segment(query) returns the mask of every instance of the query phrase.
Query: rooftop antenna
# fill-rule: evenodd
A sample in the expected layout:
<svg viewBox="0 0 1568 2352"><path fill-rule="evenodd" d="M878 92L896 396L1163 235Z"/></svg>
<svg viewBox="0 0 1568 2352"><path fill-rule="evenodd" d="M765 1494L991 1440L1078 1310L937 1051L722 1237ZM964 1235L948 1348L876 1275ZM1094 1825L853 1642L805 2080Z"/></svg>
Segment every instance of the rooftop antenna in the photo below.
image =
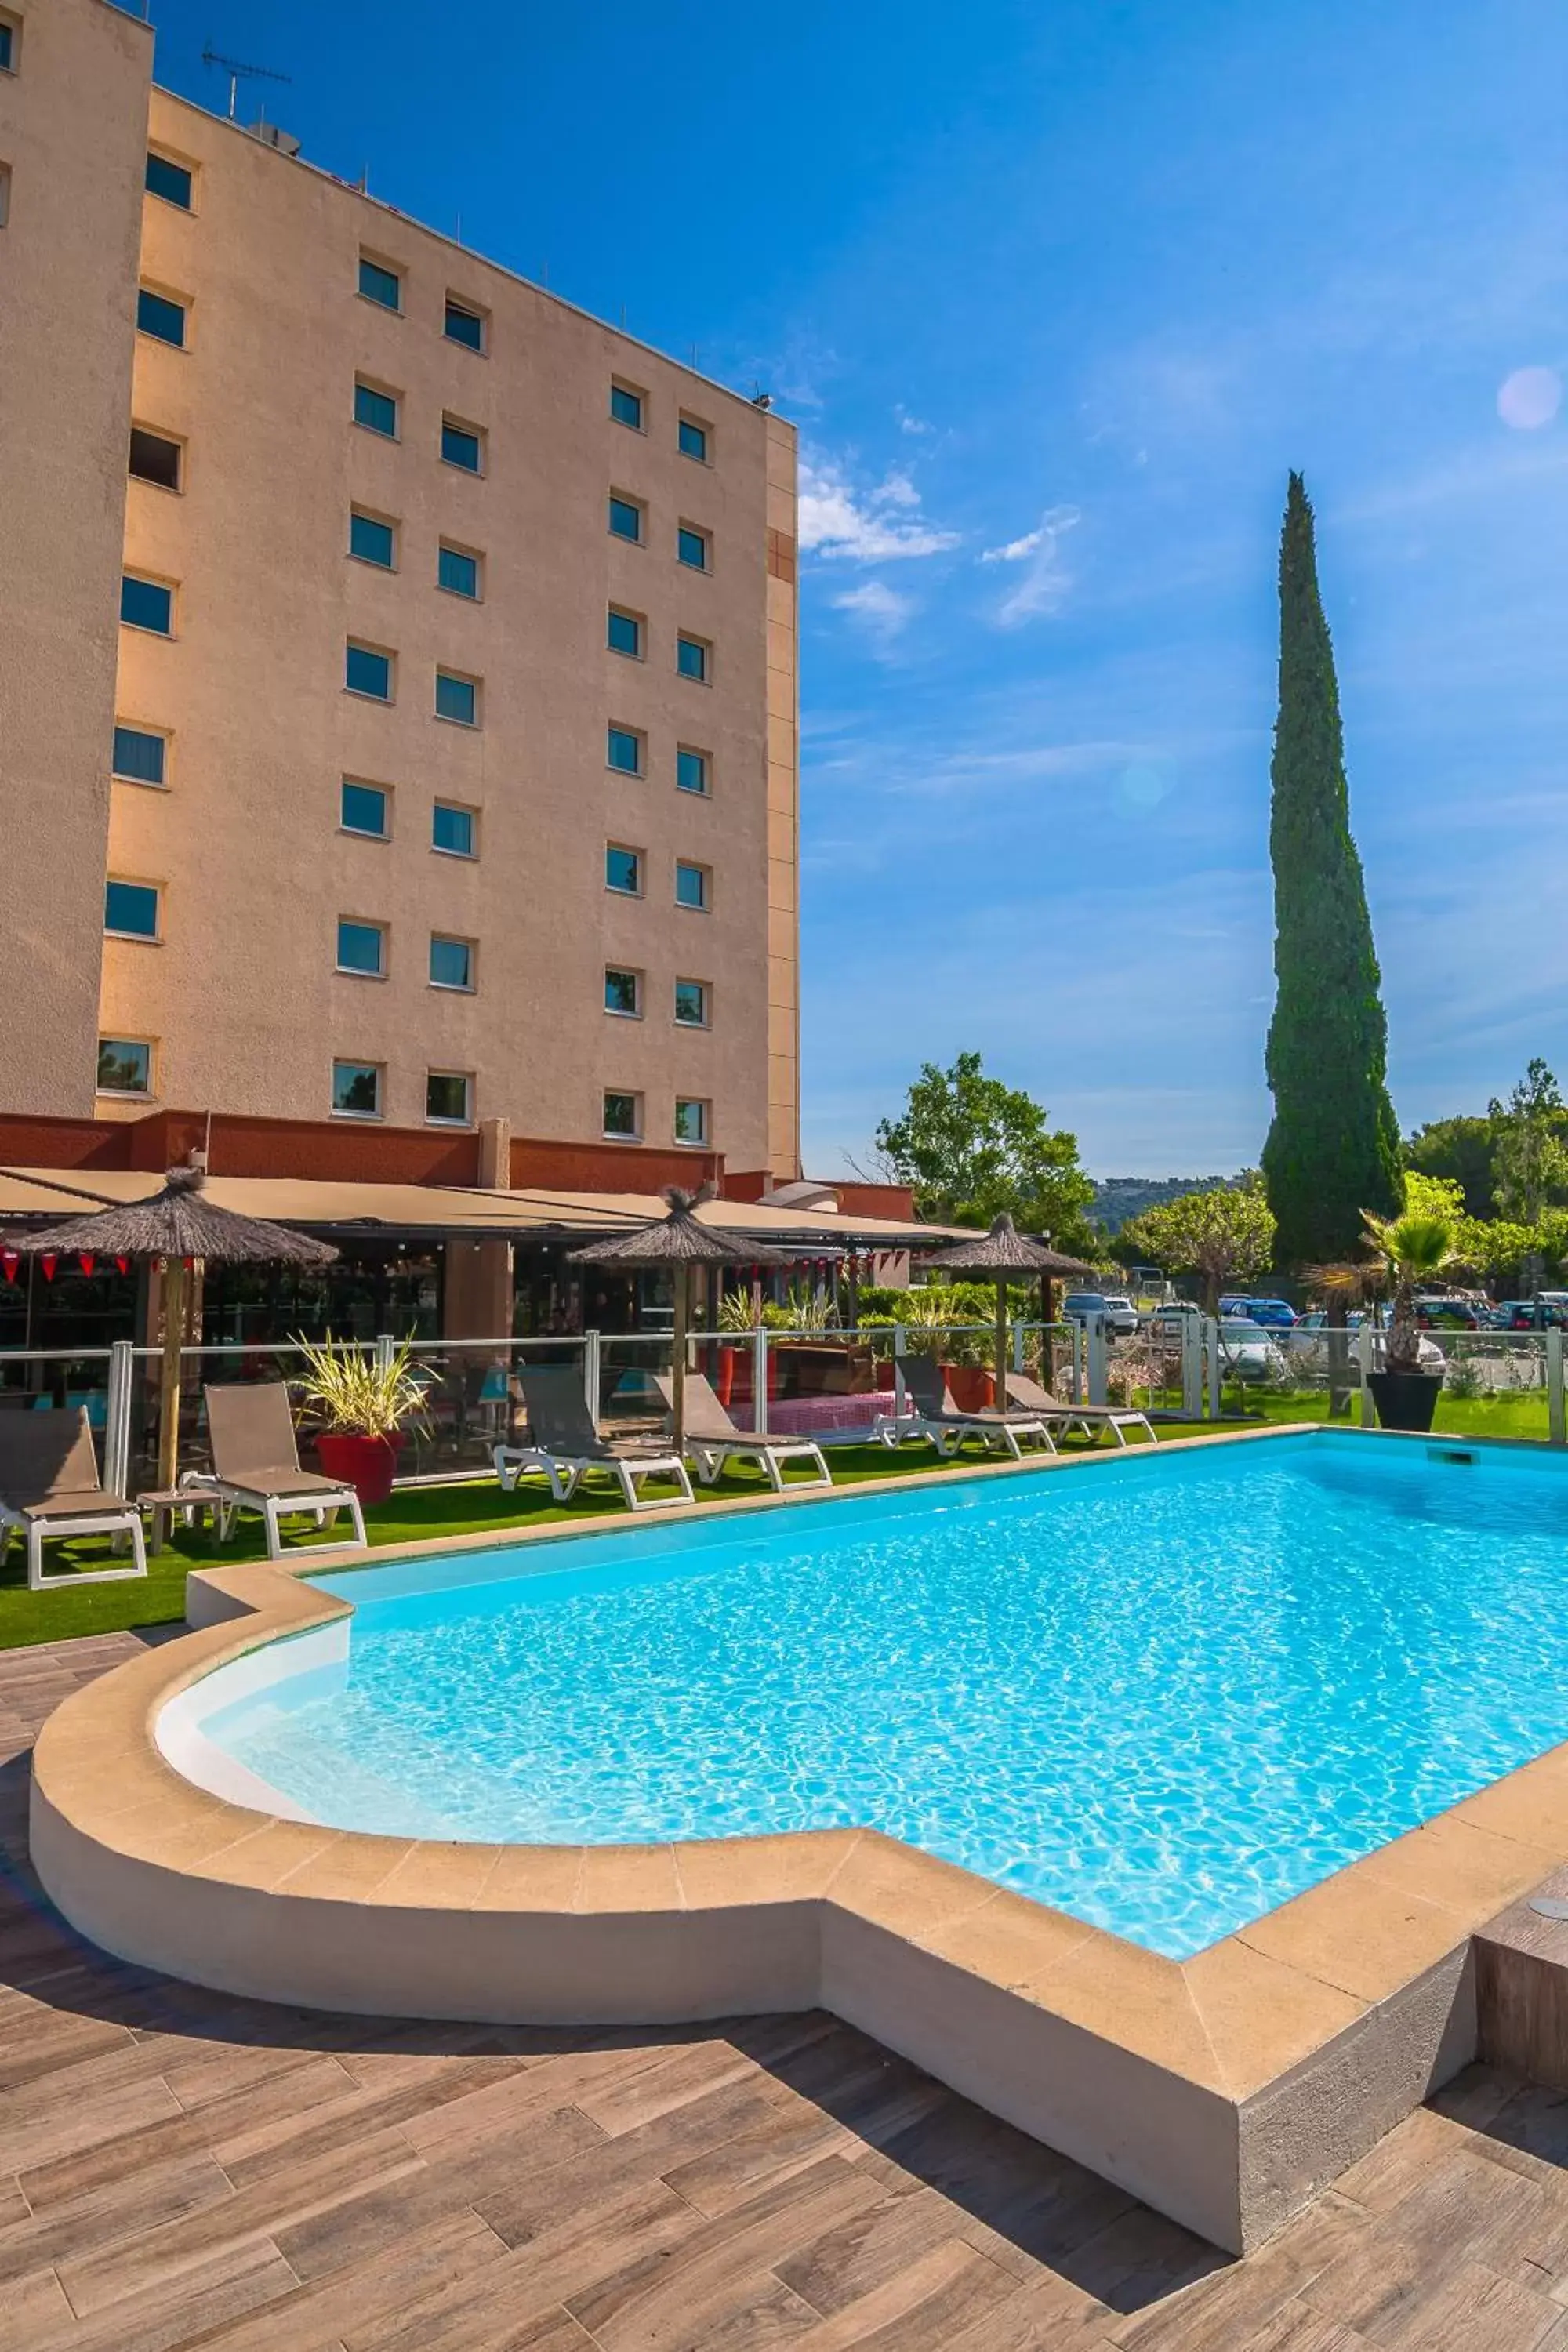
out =
<svg viewBox="0 0 1568 2352"><path fill-rule="evenodd" d="M205 67L220 68L229 75L228 120L236 121L238 82L242 79L264 79L279 83L291 83L291 76L256 65L237 60L215 50L209 40L202 54L202 61Z"/></svg>

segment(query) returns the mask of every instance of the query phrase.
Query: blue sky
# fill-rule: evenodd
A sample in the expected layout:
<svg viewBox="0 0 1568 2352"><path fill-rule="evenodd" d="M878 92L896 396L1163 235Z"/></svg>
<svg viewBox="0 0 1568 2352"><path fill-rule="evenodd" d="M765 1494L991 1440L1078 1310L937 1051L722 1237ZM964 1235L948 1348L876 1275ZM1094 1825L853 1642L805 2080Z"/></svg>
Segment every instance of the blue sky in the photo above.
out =
<svg viewBox="0 0 1568 2352"><path fill-rule="evenodd" d="M803 432L804 1113L809 1167L840 1173L924 1060L971 1047L1075 1130L1095 1173L1203 1172L1256 1160L1268 1116L1261 1053L1272 996L1267 778L1274 698L1276 544L1287 467L1302 467L1318 509L1321 571L1339 659L1352 793L1390 1010L1392 1089L1403 1124L1483 1105L1541 1052L1568 1081L1568 410L1558 406L1568 362L1568 18L1545 0L811 0L766 11L674 0L549 8L479 0L442 19L402 0L154 0L160 79L216 106L226 91L199 63L204 41L293 75L264 99L316 160L510 265L744 390L762 383Z"/></svg>

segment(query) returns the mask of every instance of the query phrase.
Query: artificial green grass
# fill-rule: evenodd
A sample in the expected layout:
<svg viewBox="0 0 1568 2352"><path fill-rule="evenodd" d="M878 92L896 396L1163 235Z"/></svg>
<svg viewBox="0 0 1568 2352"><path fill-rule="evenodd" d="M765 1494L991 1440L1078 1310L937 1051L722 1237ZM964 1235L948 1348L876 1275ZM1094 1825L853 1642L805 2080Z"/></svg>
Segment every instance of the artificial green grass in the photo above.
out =
<svg viewBox="0 0 1568 2352"><path fill-rule="evenodd" d="M1543 1390L1523 1390L1464 1398L1446 1390L1438 1398L1433 1433L1440 1435L1521 1439L1547 1443L1549 1433L1547 1398ZM1249 1388L1240 1395L1227 1387L1224 1396L1226 1411L1250 1419L1277 1423L1327 1420L1329 1394L1323 1388L1282 1392ZM1338 1417L1342 1426L1359 1427L1359 1402L1353 1400L1350 1415Z"/></svg>
<svg viewBox="0 0 1568 2352"><path fill-rule="evenodd" d="M258 1518L239 1520L229 1543L220 1546L211 1525L174 1529L169 1545L150 1558L148 1578L103 1584L67 1583L43 1593L27 1590L24 1550L14 1542L0 1575L0 1650L116 1631L180 1622L184 1616L184 1580L191 1568L245 1563L265 1558L264 1530ZM615 1490L597 1486L567 1506L554 1505L542 1483L532 1481L508 1496L488 1479L447 1486L396 1489L387 1503L366 1510L366 1531L372 1547L393 1547L466 1535L502 1535L556 1523L588 1524L630 1519ZM907 1445L896 1451L869 1444L831 1448L827 1456L837 1487L949 1468L930 1447ZM769 1490L761 1472L743 1466L721 1477L710 1488L693 1483L699 1503L724 1503ZM69 1566L97 1567L108 1558L108 1545L100 1538L80 1538L47 1547L46 1564L51 1574ZM289 1542L289 1553L306 1554L332 1537L318 1537L306 1522L307 1532ZM1203 1433L1203 1424L1161 1424L1161 1439ZM962 1466L973 1466L982 1457L965 1454ZM1087 1450L1069 1441L1064 1451Z"/></svg>

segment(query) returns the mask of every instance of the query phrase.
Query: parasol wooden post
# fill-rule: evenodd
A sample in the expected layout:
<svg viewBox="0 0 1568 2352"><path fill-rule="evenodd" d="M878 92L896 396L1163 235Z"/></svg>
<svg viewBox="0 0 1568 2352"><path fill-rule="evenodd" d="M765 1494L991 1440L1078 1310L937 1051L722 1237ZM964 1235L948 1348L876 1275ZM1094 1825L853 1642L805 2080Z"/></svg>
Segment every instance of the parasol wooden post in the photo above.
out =
<svg viewBox="0 0 1568 2352"><path fill-rule="evenodd" d="M995 1286L996 1307L995 1310L994 1404L996 1410L1003 1410L1006 1403L1007 1349L1007 1316L1008 1286L1005 1278L998 1276Z"/></svg>
<svg viewBox="0 0 1568 2352"><path fill-rule="evenodd" d="M672 1380L672 1417L675 1451L678 1456L682 1454L684 1436L684 1396L686 1368L689 1268L683 1261L673 1265Z"/></svg>
<svg viewBox="0 0 1568 2352"><path fill-rule="evenodd" d="M163 1328L158 1469L157 1485L164 1492L175 1486L178 1444L182 1343L184 1335L185 1296L185 1269L184 1260L176 1256L163 1260L161 1287Z"/></svg>

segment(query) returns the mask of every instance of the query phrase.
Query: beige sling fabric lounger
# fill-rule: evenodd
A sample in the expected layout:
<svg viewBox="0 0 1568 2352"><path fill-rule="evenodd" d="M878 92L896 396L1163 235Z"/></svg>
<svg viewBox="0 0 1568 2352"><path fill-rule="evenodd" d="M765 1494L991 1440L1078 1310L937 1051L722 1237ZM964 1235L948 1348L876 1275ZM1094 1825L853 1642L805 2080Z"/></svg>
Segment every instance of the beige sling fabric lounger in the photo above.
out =
<svg viewBox="0 0 1568 2352"><path fill-rule="evenodd" d="M239 1510L258 1511L265 1521L269 1558L282 1557L280 1518L310 1513L321 1528L341 1508L349 1511L360 1547L366 1541L363 1511L354 1488L301 1468L286 1385L280 1381L206 1386L205 1391L213 1466L212 1488L219 1499L219 1538L226 1541Z"/></svg>
<svg viewBox="0 0 1568 2352"><path fill-rule="evenodd" d="M1025 1439L1032 1440L1052 1454L1056 1449L1048 1421L1027 1407L1011 1412L961 1412L953 1407L942 1370L933 1358L910 1354L898 1360L897 1370L902 1374L907 1402L912 1401L913 1412L881 1417L873 1424L871 1434L891 1449L904 1434L928 1437L943 1457L952 1457L969 1437L981 1437L988 1450L996 1445L1021 1460Z"/></svg>
<svg viewBox="0 0 1568 2352"><path fill-rule="evenodd" d="M147 1565L140 1513L128 1498L102 1488L89 1417L85 1407L73 1411L52 1409L0 1414L0 1560L8 1553L12 1533L20 1531L26 1538L30 1590L146 1576ZM43 1542L87 1533L130 1536L134 1564L46 1575L43 1565Z"/></svg>
<svg viewBox="0 0 1568 2352"><path fill-rule="evenodd" d="M544 1473L555 1501L569 1502L590 1473L606 1474L618 1485L628 1509L651 1508L695 1499L684 1463L668 1448L604 1439L588 1411L580 1371L574 1365L522 1366L518 1372L527 1406L529 1444L522 1446L500 1443L491 1452L502 1490L513 1491L521 1475L531 1470ZM676 1496L639 1497L637 1481L651 1476L675 1483L680 1491Z"/></svg>
<svg viewBox="0 0 1568 2352"><path fill-rule="evenodd" d="M728 1462L752 1460L765 1473L773 1490L783 1492L785 1485L781 1465L792 1460L805 1461L815 1466L816 1477L797 1480L796 1485L833 1484L821 1447L815 1441L760 1435L739 1429L703 1374L688 1371L684 1386L685 1449L703 1484L711 1485ZM655 1383L673 1411L673 1384L670 1376L658 1375Z"/></svg>
<svg viewBox="0 0 1568 2352"><path fill-rule="evenodd" d="M1142 1427L1152 1443L1157 1443L1157 1435L1146 1413L1140 1410L1107 1406L1078 1405L1058 1400L1034 1380L1023 1374L1010 1373L1005 1383L1009 1399L1020 1408L1037 1412L1063 1432L1075 1426L1092 1438L1101 1430L1110 1428L1121 1446L1128 1444L1124 1432L1127 1427Z"/></svg>

